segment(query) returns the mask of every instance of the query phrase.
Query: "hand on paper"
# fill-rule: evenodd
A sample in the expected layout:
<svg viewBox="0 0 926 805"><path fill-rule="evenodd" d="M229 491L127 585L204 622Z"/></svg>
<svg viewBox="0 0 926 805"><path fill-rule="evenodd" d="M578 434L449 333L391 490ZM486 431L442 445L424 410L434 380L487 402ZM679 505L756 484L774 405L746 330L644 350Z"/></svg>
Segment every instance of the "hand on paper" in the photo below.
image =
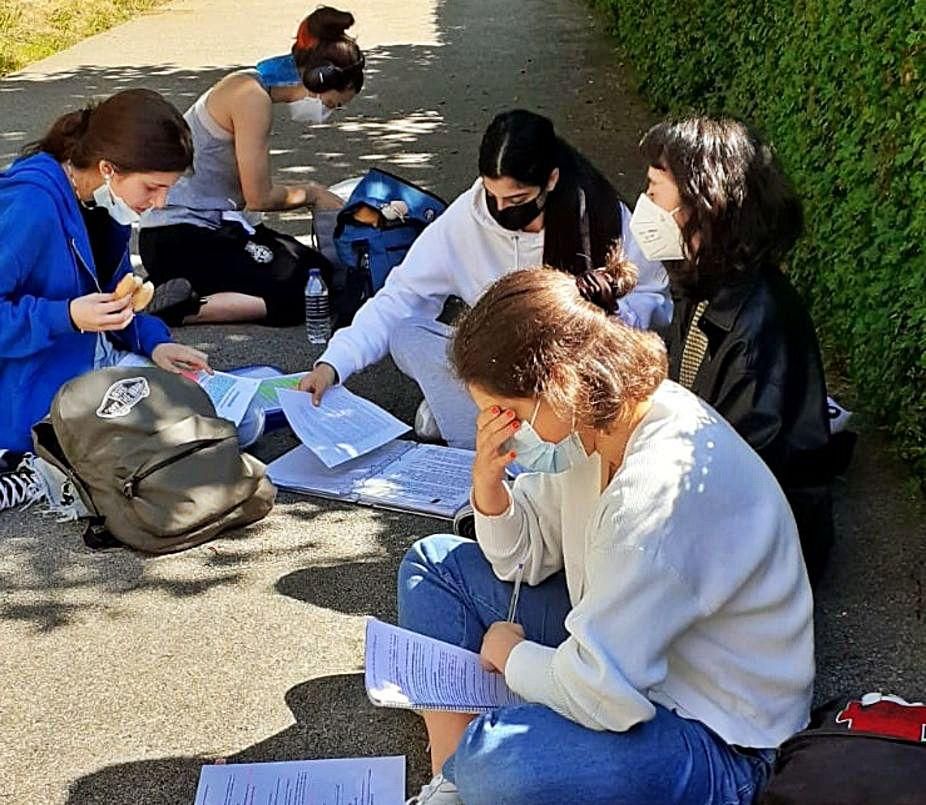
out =
<svg viewBox="0 0 926 805"><path fill-rule="evenodd" d="M509 496L503 485L504 472L507 465L517 457L513 451L503 450L504 443L520 428L520 423L513 410L493 406L480 412L477 419L476 454L473 466L473 485L474 501L479 512L485 515L492 516L503 514L509 506Z"/></svg>
<svg viewBox="0 0 926 805"><path fill-rule="evenodd" d="M134 316L131 294L119 299L114 294L106 293L93 293L70 300L69 313L74 326L81 332L98 332L122 330L131 322Z"/></svg>
<svg viewBox="0 0 926 805"><path fill-rule="evenodd" d="M503 673L509 656L514 647L525 639L523 627L519 624L503 621L497 621L490 626L484 637L480 653L483 666L488 670Z"/></svg>
<svg viewBox="0 0 926 805"><path fill-rule="evenodd" d="M151 355L151 360L159 367L173 373L180 373L192 370L203 370L212 375L213 370L208 366L208 356L204 353L191 347L181 344L168 342L157 345Z"/></svg>
<svg viewBox="0 0 926 805"><path fill-rule="evenodd" d="M315 406L319 405L326 391L337 382L337 375L335 370L331 365L321 362L315 368L301 379L298 387L300 391L312 393L312 401Z"/></svg>

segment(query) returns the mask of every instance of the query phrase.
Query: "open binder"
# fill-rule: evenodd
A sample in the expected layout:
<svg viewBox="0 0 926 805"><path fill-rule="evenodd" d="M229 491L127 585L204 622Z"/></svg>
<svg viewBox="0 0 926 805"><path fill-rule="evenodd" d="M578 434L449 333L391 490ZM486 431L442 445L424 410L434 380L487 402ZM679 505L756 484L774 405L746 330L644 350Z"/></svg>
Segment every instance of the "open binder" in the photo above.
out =
<svg viewBox="0 0 926 805"><path fill-rule="evenodd" d="M471 471L474 453L471 451L396 439L364 455L332 468L326 467L307 446L300 445L269 464L268 474L273 483L281 489L380 508L424 514L451 520L468 503L471 485Z"/></svg>

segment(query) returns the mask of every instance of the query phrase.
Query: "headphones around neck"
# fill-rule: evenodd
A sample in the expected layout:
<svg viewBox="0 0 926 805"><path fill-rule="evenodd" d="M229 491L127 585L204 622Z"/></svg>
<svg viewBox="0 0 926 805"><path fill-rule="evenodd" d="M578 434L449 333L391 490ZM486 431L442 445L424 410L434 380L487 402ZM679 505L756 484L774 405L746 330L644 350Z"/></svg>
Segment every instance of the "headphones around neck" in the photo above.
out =
<svg viewBox="0 0 926 805"><path fill-rule="evenodd" d="M319 92L327 90L330 84L334 82L338 77L346 73L363 69L365 65L365 59L362 54L360 59L356 62L346 67L342 68L329 61L324 62L308 71L305 83L308 88Z"/></svg>

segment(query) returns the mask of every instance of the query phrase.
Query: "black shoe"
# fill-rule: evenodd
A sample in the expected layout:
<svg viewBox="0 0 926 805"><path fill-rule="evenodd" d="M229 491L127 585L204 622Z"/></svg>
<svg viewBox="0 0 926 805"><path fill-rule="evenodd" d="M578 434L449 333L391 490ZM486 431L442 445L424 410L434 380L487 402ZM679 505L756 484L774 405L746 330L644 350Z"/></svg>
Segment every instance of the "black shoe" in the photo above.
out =
<svg viewBox="0 0 926 805"><path fill-rule="evenodd" d="M0 450L0 472L8 472L14 470L19 467L26 454L22 452L10 450Z"/></svg>
<svg viewBox="0 0 926 805"><path fill-rule="evenodd" d="M468 539L475 540L476 534L474 513L471 506L467 503L455 516L453 522L453 533Z"/></svg>
<svg viewBox="0 0 926 805"><path fill-rule="evenodd" d="M160 318L171 327L182 325L185 318L197 314L202 306L202 300L193 289L191 283L183 278L175 278L157 286L152 299L145 312Z"/></svg>

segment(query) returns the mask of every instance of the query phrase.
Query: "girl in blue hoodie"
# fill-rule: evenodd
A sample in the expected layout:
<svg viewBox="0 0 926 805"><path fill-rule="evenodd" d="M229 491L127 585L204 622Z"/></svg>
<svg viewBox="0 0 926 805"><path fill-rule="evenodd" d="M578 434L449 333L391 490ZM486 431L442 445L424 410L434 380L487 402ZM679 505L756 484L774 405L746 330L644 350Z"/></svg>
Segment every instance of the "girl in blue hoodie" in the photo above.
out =
<svg viewBox="0 0 926 805"><path fill-rule="evenodd" d="M54 395L65 382L87 371L113 364L125 352L139 353L170 372L207 368L207 356L187 346L173 343L168 329L157 317L133 312L130 297L115 299L113 289L131 267L129 255L130 224L149 208L163 206L168 190L192 163L193 149L189 129L178 111L155 91L135 89L118 93L98 105L64 115L5 172L0 173L0 400L0 448L15 452L27 451L31 445L30 427L47 414Z"/></svg>

